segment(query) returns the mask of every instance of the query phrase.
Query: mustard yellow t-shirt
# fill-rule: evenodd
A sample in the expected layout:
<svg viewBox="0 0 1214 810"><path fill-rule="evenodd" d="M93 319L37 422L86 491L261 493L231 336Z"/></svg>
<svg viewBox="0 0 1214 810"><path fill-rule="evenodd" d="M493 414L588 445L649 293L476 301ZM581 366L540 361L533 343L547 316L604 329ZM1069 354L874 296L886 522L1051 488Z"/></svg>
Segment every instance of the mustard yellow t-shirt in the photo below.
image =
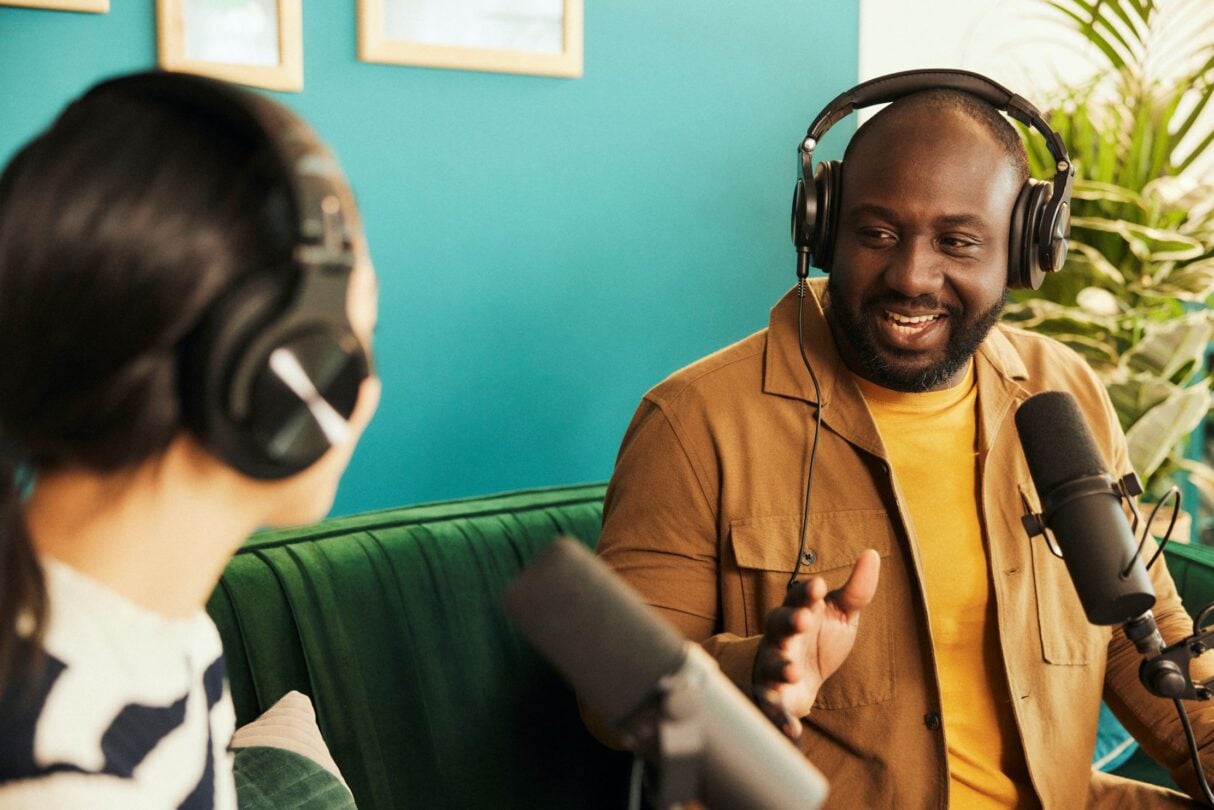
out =
<svg viewBox="0 0 1214 810"><path fill-rule="evenodd" d="M1015 808L1036 806L1003 673L987 554L981 523L977 444L977 391L972 363L961 385L946 390L911 394L893 391L856 377L888 453L893 473L911 520L924 571L926 595L942 695L942 714L950 774L950 806L957 808Z"/></svg>

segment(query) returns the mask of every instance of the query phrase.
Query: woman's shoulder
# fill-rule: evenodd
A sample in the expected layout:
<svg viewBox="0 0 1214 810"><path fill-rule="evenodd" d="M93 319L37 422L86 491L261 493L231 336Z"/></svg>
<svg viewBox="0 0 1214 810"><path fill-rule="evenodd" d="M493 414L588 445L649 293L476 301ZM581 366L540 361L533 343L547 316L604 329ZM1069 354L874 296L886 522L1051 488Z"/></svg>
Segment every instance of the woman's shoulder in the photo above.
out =
<svg viewBox="0 0 1214 810"><path fill-rule="evenodd" d="M69 797L88 795L87 806L178 806L193 795L189 807L227 807L232 782L226 747L234 728L234 717L224 681L222 652L215 627L206 616L175 622L150 614L62 563L44 561L50 610L40 659L32 676L19 688L9 687L0 702L0 806L74 806Z"/></svg>

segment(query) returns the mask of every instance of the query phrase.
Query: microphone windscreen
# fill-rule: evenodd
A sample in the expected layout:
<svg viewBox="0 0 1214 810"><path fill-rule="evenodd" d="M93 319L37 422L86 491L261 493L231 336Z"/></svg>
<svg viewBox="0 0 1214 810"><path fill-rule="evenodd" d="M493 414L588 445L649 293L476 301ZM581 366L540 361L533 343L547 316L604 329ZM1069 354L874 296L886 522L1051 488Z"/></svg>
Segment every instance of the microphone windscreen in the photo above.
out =
<svg viewBox="0 0 1214 810"><path fill-rule="evenodd" d="M594 709L615 726L654 696L660 678L677 670L685 657L685 641L629 588L577 541L559 537L540 552L507 589L504 598L506 612L525 635Z"/></svg>
<svg viewBox="0 0 1214 810"><path fill-rule="evenodd" d="M1034 485L1041 497L1045 497L1059 484L1086 476L1107 474L1106 466L1073 396L1064 392L1051 391L1033 395L1021 405L1014 416L1020 440Z"/></svg>

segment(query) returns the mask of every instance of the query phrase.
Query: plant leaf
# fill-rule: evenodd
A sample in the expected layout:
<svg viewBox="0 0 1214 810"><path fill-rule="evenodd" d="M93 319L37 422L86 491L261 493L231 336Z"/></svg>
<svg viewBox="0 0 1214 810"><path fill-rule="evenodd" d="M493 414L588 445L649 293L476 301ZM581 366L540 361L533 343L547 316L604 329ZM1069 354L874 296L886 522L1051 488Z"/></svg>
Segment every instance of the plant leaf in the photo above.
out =
<svg viewBox="0 0 1214 810"><path fill-rule="evenodd" d="M1117 379L1106 382L1106 389L1117 413L1123 430L1127 430L1142 414L1167 400L1179 390L1177 386L1149 374L1138 373L1129 375L1123 374Z"/></svg>
<svg viewBox="0 0 1214 810"><path fill-rule="evenodd" d="M1078 13L1058 2L1047 0L1047 4L1051 6L1074 21L1078 30L1094 45L1101 50L1112 65L1119 69L1125 65L1125 59L1109 41L1105 36L1096 30L1095 24L1099 17L1093 6L1080 2L1074 3L1085 11L1086 15Z"/></svg>
<svg viewBox="0 0 1214 810"><path fill-rule="evenodd" d="M1187 476L1189 482L1197 492L1202 502L1203 511L1209 512L1214 511L1214 468L1202 462L1191 459L1179 459L1177 465Z"/></svg>
<svg viewBox="0 0 1214 810"><path fill-rule="evenodd" d="M1123 362L1127 368L1150 373L1180 385L1194 370L1204 368L1205 353L1211 339L1212 331L1208 315L1202 312L1158 325L1148 325L1141 340L1124 355Z"/></svg>
<svg viewBox="0 0 1214 810"><path fill-rule="evenodd" d="M1201 421L1210 410L1209 380L1205 379L1196 385L1178 390L1172 397L1150 409L1131 425L1126 432L1131 464L1144 481L1148 480L1175 449Z"/></svg>
<svg viewBox="0 0 1214 810"><path fill-rule="evenodd" d="M1197 258L1205 254L1205 246L1198 240L1176 231L1154 228L1123 220L1114 220L1101 217L1079 216L1072 218L1071 226L1116 234L1125 239L1136 257L1143 261L1159 262L1173 260L1180 261Z"/></svg>
<svg viewBox="0 0 1214 810"><path fill-rule="evenodd" d="M1165 274L1159 277L1153 287L1154 292L1188 301L1203 303L1214 293L1214 258L1208 258L1195 262L1177 265Z"/></svg>
<svg viewBox="0 0 1214 810"><path fill-rule="evenodd" d="M1072 195L1072 199L1094 200L1133 205L1145 211L1147 207L1145 200L1141 194L1131 189L1112 183L1089 179L1077 179L1074 185Z"/></svg>
<svg viewBox="0 0 1214 810"><path fill-rule="evenodd" d="M1124 275L1095 247L1080 241L1075 237L1070 242L1070 250L1074 252L1073 258L1068 254L1068 260L1077 263L1085 263L1097 275L1119 287L1127 283Z"/></svg>

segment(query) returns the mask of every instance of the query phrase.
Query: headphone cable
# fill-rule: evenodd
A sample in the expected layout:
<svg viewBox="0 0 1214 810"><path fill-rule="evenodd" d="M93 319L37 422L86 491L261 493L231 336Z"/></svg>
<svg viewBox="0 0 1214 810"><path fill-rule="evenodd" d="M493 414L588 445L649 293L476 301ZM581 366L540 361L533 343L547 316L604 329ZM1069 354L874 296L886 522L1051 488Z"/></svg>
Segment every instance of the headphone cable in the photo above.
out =
<svg viewBox="0 0 1214 810"><path fill-rule="evenodd" d="M799 300L797 322L798 344L801 358L813 384L816 407L815 416L815 431L809 455L807 482L799 535L799 547L793 570L786 589L791 589L800 570L806 549L808 518L818 443L821 427L823 405L818 379L806 355L804 337L804 301L808 291L806 279L798 267L797 295Z"/></svg>

